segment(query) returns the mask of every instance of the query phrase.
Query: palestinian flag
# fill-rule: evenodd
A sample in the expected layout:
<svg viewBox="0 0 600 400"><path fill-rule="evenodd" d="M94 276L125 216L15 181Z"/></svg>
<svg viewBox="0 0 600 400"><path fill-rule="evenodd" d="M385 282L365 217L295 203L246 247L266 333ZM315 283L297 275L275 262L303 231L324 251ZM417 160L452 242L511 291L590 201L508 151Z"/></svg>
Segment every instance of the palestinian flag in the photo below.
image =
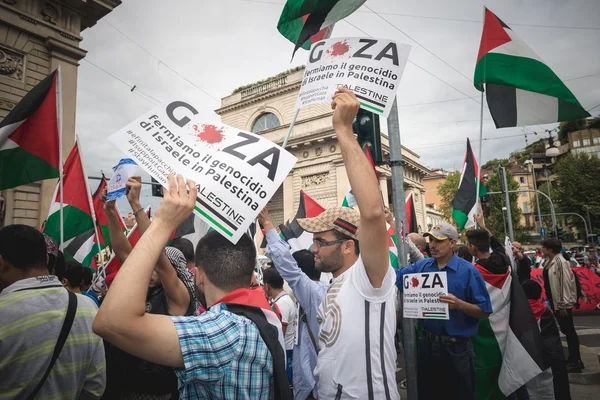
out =
<svg viewBox="0 0 600 400"><path fill-rule="evenodd" d="M510 267L504 273L494 274L478 264L474 265L483 277L490 297L493 311L489 318L479 320L479 331L472 339L475 356L475 399L504 399L545 370L542 358L543 351L541 338L539 329L524 292L517 279L512 277Z"/></svg>
<svg viewBox="0 0 600 400"><path fill-rule="evenodd" d="M413 195L411 192L406 198L405 202L406 212L406 217L407 225L405 234L412 233L418 233L418 225L415 208Z"/></svg>
<svg viewBox="0 0 600 400"><path fill-rule="evenodd" d="M358 9L367 0L287 0L278 23L277 28L282 35L295 44L293 55L301 47L308 50L312 44L330 36L327 28L331 29L336 22L345 18Z"/></svg>
<svg viewBox="0 0 600 400"><path fill-rule="evenodd" d="M590 115L581 105L572 93L550 68L498 17L486 8L484 26L474 76L475 87L482 92L485 86L487 103L497 128L521 126L559 122L589 117Z"/></svg>
<svg viewBox="0 0 600 400"><path fill-rule="evenodd" d="M398 251L396 234L393 226L387 224L388 239L388 243L390 256L390 261L392 268L397 269L399 268L398 255Z"/></svg>
<svg viewBox="0 0 600 400"><path fill-rule="evenodd" d="M474 217L476 213L477 195L477 182L479 179L480 170L470 144L469 138L467 141L467 150L463 166L458 190L454 198L451 202L453 208L452 215L458 226L459 230L475 226ZM483 181L481 181L479 191L479 197L485 196L488 193Z"/></svg>
<svg viewBox="0 0 600 400"><path fill-rule="evenodd" d="M109 275L118 271L122 265L118 259L114 255L107 263L105 268L106 270L106 275ZM141 237L141 235L138 229L136 224L127 235L127 239L133 249ZM150 219L151 213L151 209L149 205L145 210L145 212Z"/></svg>
<svg viewBox="0 0 600 400"><path fill-rule="evenodd" d="M312 241L313 235L303 230L297 221L299 219L316 217L326 210L322 206L301 190L298 209L294 219L286 224L282 224L279 226L281 233L281 237L287 241L291 248L292 252L305 249L309 249L312 245Z"/></svg>
<svg viewBox="0 0 600 400"><path fill-rule="evenodd" d="M59 73L57 69L43 80L30 91L0 123L0 190L10 189L22 185L46 179L58 178L60 166L59 147L58 104Z"/></svg>
<svg viewBox="0 0 600 400"><path fill-rule="evenodd" d="M63 247L67 247L69 241L84 233L93 232L94 226L93 212L90 205L89 193L77 143L76 141L65 163L64 168L63 188L64 188L63 200L64 236L65 243ZM60 244L60 185L57 185L53 202L50 206L48 218L44 227L44 233L54 238ZM73 257L74 253L68 254ZM68 257L67 252L64 257Z"/></svg>

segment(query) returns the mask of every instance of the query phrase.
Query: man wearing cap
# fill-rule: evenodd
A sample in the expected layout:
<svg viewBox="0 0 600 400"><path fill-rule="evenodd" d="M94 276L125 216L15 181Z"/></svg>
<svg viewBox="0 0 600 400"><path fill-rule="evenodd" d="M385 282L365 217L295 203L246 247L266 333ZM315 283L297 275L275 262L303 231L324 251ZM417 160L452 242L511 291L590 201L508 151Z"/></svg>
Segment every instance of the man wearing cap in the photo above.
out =
<svg viewBox="0 0 600 400"><path fill-rule="evenodd" d="M422 320L423 333L419 341L418 380L419 399L435 399L439 398L465 400L474 398L474 357L472 344L470 338L477 333L479 325L478 319L488 317L492 311L489 295L482 277L472 264L454 254L458 234L455 228L447 223L434 227L423 235L428 238L432 258L426 259L396 271L398 288L403 291L403 276L406 274L443 271L447 273L448 295L439 296L440 301L448 304L450 320Z"/></svg>
<svg viewBox="0 0 600 400"><path fill-rule="evenodd" d="M315 257L315 267L322 272L332 273L333 279L321 303L310 300L319 297L318 284L305 277L307 290L295 292L297 299L309 316L316 308L316 319L319 325L317 337L318 357L314 374L317 381L318 399L400 399L395 380L397 354L393 343L396 328L394 272L390 264L386 222L377 179L370 164L353 134L352 123L359 107L359 102L351 91L341 87L333 99L333 122L346 170L360 213L353 209L343 207L328 209L315 218L297 220L304 230L313 234L313 244L311 250ZM275 250L277 238L270 231L267 235L270 251ZM304 275L296 265L295 270L299 277ZM313 306L313 311L303 306L307 303ZM275 263L277 268L282 267L280 260ZM285 261L295 264L288 256ZM290 275L284 278L290 282Z"/></svg>

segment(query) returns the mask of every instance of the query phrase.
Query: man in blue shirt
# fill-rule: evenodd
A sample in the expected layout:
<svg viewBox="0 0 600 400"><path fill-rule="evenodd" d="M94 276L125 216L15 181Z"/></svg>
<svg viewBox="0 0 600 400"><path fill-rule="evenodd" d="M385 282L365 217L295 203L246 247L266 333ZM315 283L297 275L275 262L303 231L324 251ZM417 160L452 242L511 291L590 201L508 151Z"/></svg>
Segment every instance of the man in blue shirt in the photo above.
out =
<svg viewBox="0 0 600 400"><path fill-rule="evenodd" d="M429 237L430 250L432 258L422 260L408 267L397 271L397 286L403 292L403 278L405 274L442 271L447 273L448 294L440 296L440 301L448 304L450 320L421 320L423 330L419 343L418 378L418 391L420 400L437 399L442 397L446 399L467 400L474 398L474 357L472 344L470 339L478 330L478 318L488 318L492 311L489 295L482 277L472 264L454 254L458 234L455 228L447 223L433 228L423 236Z"/></svg>

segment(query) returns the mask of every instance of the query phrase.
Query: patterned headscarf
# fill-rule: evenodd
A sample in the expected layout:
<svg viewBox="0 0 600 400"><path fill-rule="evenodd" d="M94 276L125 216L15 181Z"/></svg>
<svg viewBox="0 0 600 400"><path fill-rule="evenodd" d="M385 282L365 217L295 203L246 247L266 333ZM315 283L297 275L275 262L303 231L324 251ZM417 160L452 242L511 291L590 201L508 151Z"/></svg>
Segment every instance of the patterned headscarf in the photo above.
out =
<svg viewBox="0 0 600 400"><path fill-rule="evenodd" d="M59 256L58 255L58 246L55 240L51 237L45 234L44 233L44 237L46 246L46 250L47 254L51 254L55 257Z"/></svg>
<svg viewBox="0 0 600 400"><path fill-rule="evenodd" d="M187 288L190 295L190 301L193 306L195 313L198 309L199 301L196 295L195 280L194 276L189 271L187 268L187 262L182 252L174 247L167 246L165 250L168 259L175 269L179 278Z"/></svg>

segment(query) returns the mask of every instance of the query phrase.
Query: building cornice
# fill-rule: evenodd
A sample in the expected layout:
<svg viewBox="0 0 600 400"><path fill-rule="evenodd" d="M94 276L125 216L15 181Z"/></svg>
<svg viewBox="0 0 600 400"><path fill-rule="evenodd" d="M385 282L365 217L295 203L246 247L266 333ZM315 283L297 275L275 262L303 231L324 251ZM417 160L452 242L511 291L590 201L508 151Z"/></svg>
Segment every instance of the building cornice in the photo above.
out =
<svg viewBox="0 0 600 400"><path fill-rule="evenodd" d="M257 95L251 96L233 104L219 108L213 111L219 115L236 110L245 108L254 104L259 103L265 100L275 97L294 91L299 91L301 84L301 80L293 83L278 87L272 90Z"/></svg>

